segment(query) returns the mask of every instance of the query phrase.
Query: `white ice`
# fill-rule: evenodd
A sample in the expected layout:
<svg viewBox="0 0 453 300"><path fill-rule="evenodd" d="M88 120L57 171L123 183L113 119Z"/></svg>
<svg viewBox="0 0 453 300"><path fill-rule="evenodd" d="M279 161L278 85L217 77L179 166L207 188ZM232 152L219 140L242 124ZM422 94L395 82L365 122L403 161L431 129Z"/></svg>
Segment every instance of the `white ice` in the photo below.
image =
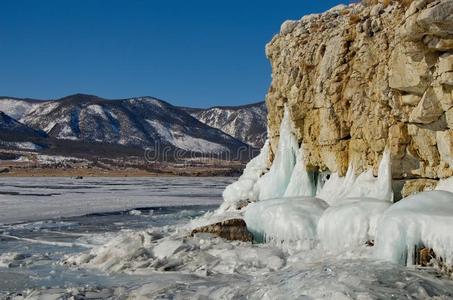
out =
<svg viewBox="0 0 453 300"><path fill-rule="evenodd" d="M302 145L299 150L297 156L295 165L288 185L285 192L284 197L290 197L307 196L311 197L315 196L316 192L316 184L314 180L314 173L309 173L306 168L304 158L304 150Z"/></svg>
<svg viewBox="0 0 453 300"><path fill-rule="evenodd" d="M299 248L306 249L310 249L314 247L317 239L317 234L316 234L318 222L324 211L329 205L322 200L310 197L296 197L294 198L284 198L261 201L250 204L245 213L245 220L249 231L254 235L255 239L263 240L268 242L287 243L297 243Z"/></svg>
<svg viewBox="0 0 453 300"><path fill-rule="evenodd" d="M218 212L224 212L230 210L235 210L237 205L241 203L241 202L254 201L258 200L258 191L255 187L258 180L264 173L268 171L269 165L269 141L267 140L261 150L260 154L250 161L237 181L226 187L223 193L224 202Z"/></svg>
<svg viewBox="0 0 453 300"><path fill-rule="evenodd" d="M437 256L443 258L444 262L451 266L453 262L453 193L442 191L431 191L417 194L406 198L391 206L383 215L378 224L376 236L377 257L395 263L412 265L414 261L415 246L420 247L424 246L433 249Z"/></svg>
<svg viewBox="0 0 453 300"><path fill-rule="evenodd" d="M390 202L379 199L345 199L330 207L321 200L310 197L300 197L292 199L266 200L250 204L246 209L246 219L252 228L256 222L257 231L266 232L266 239L277 243L256 244L226 241L207 234L200 234L190 237L189 227L181 225L160 228L152 227L145 230L122 231L91 238L83 237L77 242L93 244L93 249L81 253L68 255L60 262L69 267L98 269L110 273L132 274L138 276L149 276L149 284L138 283L126 293L133 298L215 298L234 299L245 295L251 299L291 299L295 298L320 299L404 299L408 298L423 299L447 299L453 296L453 282L425 273L375 259L373 248L359 247L362 242L373 237L375 219ZM336 240L329 250L316 246L323 215L327 218L328 213L332 217L330 237ZM133 191L148 184L162 186L170 182L143 181L138 183L135 178L129 187ZM191 180L182 179L188 186L175 192L190 194L190 185L196 185ZM3 256L4 265L13 262L15 254ZM283 248L278 242L283 239L294 241ZM214 181L208 181L205 192L208 196ZM334 225L341 216L350 219ZM177 186L182 182L178 177L173 183ZM248 220L249 213L253 220ZM347 242L352 246L347 249ZM196 189L200 190L199 182Z"/></svg>
<svg viewBox="0 0 453 300"><path fill-rule="evenodd" d="M391 206L391 203L371 198L348 198L335 205L328 208L321 217L318 224L317 234L321 244L326 251L337 251L340 249L351 249L365 245L367 241L374 241L377 223L383 212Z"/></svg>
<svg viewBox="0 0 453 300"><path fill-rule="evenodd" d="M293 132L293 126L288 109L285 106L284 116L280 126L280 134L278 146L275 158L269 171L269 172L262 176L258 181L255 188L257 188L259 192L259 201L281 197L284 195L290 181L291 177L296 161L296 157L299 151L299 146L296 138Z"/></svg>
<svg viewBox="0 0 453 300"><path fill-rule="evenodd" d="M285 265L284 254L279 248L260 246L252 247L250 243L230 242L204 234L199 234L192 238L187 237L187 232L173 229L169 232L156 229L150 229L146 231L122 231L105 244L95 248L88 252L68 256L63 260L63 264L84 266L90 268L96 268L109 272L126 272L130 274L150 274L157 271L175 271L192 272L199 275L216 274L259 274L280 269Z"/></svg>
<svg viewBox="0 0 453 300"><path fill-rule="evenodd" d="M34 178L2 178L0 186L0 223L12 223L62 217L76 216L94 213L122 211L146 207L161 207L195 205L219 205L221 201L221 193L225 185L229 184L233 180L229 178L207 178L202 182L197 178L180 177L122 178L85 178L81 180L66 178L32 177Z"/></svg>
<svg viewBox="0 0 453 300"><path fill-rule="evenodd" d="M334 204L346 198L358 198L362 197L379 199L380 200L392 202L393 200L391 165L390 151L386 149L380 162L377 177L373 176L372 170L369 170L357 176L355 172L354 166L350 165L348 169L345 177L340 177L337 173L333 173L316 196L324 200L330 204Z"/></svg>

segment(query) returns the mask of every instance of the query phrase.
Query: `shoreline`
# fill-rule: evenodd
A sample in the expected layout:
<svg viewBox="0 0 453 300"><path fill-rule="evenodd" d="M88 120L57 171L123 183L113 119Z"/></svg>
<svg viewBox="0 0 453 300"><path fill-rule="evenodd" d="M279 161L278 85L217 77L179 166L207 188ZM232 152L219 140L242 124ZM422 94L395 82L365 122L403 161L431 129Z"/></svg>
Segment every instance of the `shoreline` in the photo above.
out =
<svg viewBox="0 0 453 300"><path fill-rule="evenodd" d="M148 177L152 178L157 177L237 177L236 174L232 174L231 169L203 169L180 171L175 170L173 171L169 171L155 172L151 171L134 169L116 170L86 169L43 169L40 168L36 169L13 169L4 173L0 173L0 178L38 177L62 177L73 178L80 177L84 178L89 177L113 177L111 178L120 177Z"/></svg>

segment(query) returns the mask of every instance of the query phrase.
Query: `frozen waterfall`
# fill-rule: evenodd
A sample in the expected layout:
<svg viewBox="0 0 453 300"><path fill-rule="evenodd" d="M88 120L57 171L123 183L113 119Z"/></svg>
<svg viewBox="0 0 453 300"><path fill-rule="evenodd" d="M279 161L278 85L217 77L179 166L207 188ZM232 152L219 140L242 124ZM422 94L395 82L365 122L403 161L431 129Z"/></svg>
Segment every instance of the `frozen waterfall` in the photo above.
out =
<svg viewBox="0 0 453 300"><path fill-rule="evenodd" d="M257 183L257 188L259 192L259 200L265 200L283 196L284 195L290 181L296 161L299 148L297 140L293 132L293 126L288 109L285 106L284 116L280 126L280 136L277 151L270 171L260 178Z"/></svg>

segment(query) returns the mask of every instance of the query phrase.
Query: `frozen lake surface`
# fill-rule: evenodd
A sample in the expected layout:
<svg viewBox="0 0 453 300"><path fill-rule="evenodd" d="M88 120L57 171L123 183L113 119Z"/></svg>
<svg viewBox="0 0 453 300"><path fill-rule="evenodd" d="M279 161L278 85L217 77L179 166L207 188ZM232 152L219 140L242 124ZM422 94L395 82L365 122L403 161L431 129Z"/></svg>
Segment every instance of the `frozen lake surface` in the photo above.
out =
<svg viewBox="0 0 453 300"><path fill-rule="evenodd" d="M233 178L173 177L135 178L87 178L80 180L69 178L43 178L0 178L0 224L24 221L40 220L58 217L76 216L100 212L111 212L124 211L136 208L163 207L193 205L218 205L222 202L221 193L225 186L233 181Z"/></svg>
<svg viewBox="0 0 453 300"><path fill-rule="evenodd" d="M226 178L89 178L81 180L57 178L2 178L0 182L0 273L0 298L23 299L67 299L74 295L78 299L328 299L453 299L453 281L431 269L421 270L399 266L373 259L369 247L355 251L321 253L318 249L301 251L294 248L268 244L262 245L238 242L230 242L204 235L188 237L189 224L209 211L216 209L222 200L221 191L234 179Z"/></svg>

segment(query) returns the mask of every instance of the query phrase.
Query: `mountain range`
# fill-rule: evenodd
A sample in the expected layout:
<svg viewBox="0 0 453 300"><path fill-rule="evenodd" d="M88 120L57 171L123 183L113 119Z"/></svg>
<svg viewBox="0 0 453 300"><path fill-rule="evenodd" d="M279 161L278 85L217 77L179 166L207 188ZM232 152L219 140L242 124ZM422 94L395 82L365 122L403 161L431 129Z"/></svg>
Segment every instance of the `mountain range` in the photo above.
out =
<svg viewBox="0 0 453 300"><path fill-rule="evenodd" d="M122 153L126 149L152 149L156 152L173 152L208 153L222 154L242 152L261 147L264 141L266 132L266 109L263 102L237 107L216 107L205 109L176 107L165 101L151 97L139 97L124 99L110 100L91 95L77 94L54 100L41 100L0 97L0 126L2 145L12 147L19 145L23 148L24 142L29 142L32 148L54 149L66 145L81 147L81 145L102 145L104 149L122 147Z"/></svg>
<svg viewBox="0 0 453 300"><path fill-rule="evenodd" d="M200 121L212 127L219 129L228 134L240 140L245 143L257 148L261 148L263 146L267 136L267 110L264 102L255 103L241 106L218 106L206 109L184 108L187 112Z"/></svg>

